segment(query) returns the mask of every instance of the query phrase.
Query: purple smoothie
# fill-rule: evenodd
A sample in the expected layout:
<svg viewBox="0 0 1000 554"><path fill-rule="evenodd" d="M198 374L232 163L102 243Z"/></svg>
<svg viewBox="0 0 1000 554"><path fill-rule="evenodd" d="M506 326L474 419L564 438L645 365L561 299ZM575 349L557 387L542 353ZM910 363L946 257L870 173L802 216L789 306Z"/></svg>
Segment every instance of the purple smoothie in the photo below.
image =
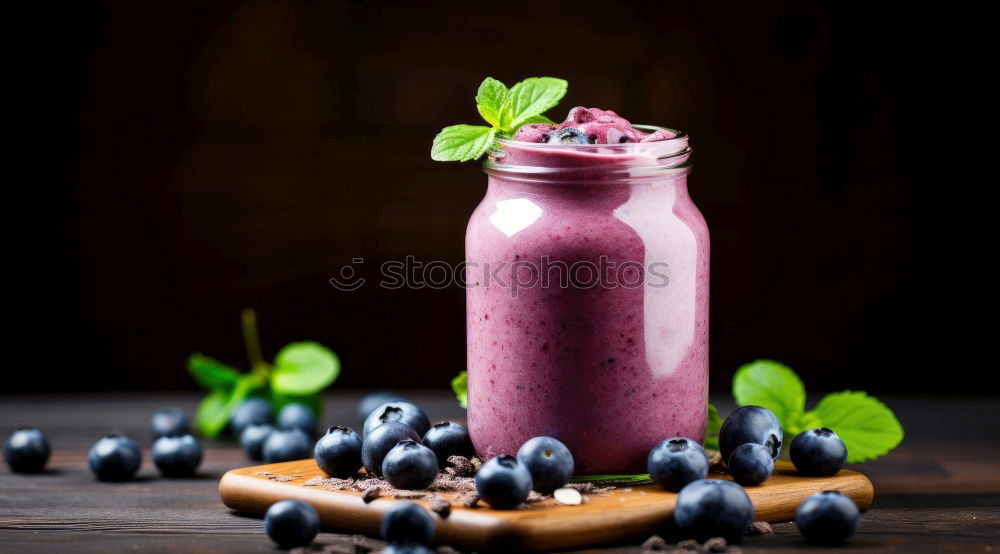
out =
<svg viewBox="0 0 1000 554"><path fill-rule="evenodd" d="M664 129L636 129L612 112L574 108L564 124L524 126L485 167L489 177L488 191L470 219L466 237L469 397L468 428L481 459L516 451L527 439L544 434L563 441L574 455L577 474L644 473L649 450L659 441L676 435L703 441L707 416L709 239L705 222L688 195L686 184L688 148L686 135ZM558 128L578 128L587 138L587 144L554 144L545 142Z"/></svg>

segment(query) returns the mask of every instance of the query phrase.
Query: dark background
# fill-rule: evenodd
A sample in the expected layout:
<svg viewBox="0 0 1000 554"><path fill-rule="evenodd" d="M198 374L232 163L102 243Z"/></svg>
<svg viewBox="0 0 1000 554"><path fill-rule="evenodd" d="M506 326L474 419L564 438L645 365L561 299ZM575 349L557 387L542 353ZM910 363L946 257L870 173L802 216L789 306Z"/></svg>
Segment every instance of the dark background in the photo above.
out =
<svg viewBox="0 0 1000 554"><path fill-rule="evenodd" d="M980 338L950 310L971 287L976 265L966 250L967 184L953 183L957 139L940 114L943 105L964 103L955 90L953 36L962 35L939 14L872 4L609 2L590 3L270 2L149 3L121 1L50 8L15 55L26 67L15 87L26 94L11 116L25 123L12 153L29 171L8 181L8 350L4 392L192 388L183 361L194 349L243 365L238 313L245 305L257 308L266 356L293 340L320 340L341 354L343 386L443 387L464 365L464 292L459 289L337 292L326 280L355 257L364 257L369 278L384 259L462 261L465 222L484 192L486 179L476 164L441 164L429 160L430 140L443 125L479 120L471 97L487 74L511 84L527 76L550 75L568 79L571 89L552 117L580 104L613 109L639 123L663 124L690 132L696 152L690 191L712 230L712 372L714 388L726 388L737 365L762 356L782 360L799 371L812 391L848 386L879 391L991 393L972 380L957 377L977 370L966 346Z"/></svg>

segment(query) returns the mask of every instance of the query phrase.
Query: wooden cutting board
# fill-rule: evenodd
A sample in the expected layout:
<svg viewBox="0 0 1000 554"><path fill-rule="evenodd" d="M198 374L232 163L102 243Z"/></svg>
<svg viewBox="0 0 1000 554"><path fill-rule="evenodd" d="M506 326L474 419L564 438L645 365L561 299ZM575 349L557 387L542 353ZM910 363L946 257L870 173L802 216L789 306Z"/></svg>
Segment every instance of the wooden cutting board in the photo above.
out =
<svg viewBox="0 0 1000 554"><path fill-rule="evenodd" d="M467 550L546 550L578 547L627 539L641 540L663 529L672 515L677 494L664 491L654 484L588 495L585 504L573 506L558 505L551 499L512 510L492 510L481 502L474 510L453 502L450 517L438 520L435 542ZM263 514L272 503L284 499L299 499L312 505L318 512L324 526L376 536L381 516L398 499L380 498L365 504L359 492L333 490L303 484L315 477L325 477L313 459L231 470L220 481L220 496L227 507L244 513ZM761 486L745 488L755 506L756 520L774 522L793 519L796 507L808 496L821 490L837 490L851 497L862 510L873 501L873 485L864 475L846 469L832 477L804 477L797 475L789 462L778 460L774 477ZM710 478L728 479L728 475L710 474Z"/></svg>

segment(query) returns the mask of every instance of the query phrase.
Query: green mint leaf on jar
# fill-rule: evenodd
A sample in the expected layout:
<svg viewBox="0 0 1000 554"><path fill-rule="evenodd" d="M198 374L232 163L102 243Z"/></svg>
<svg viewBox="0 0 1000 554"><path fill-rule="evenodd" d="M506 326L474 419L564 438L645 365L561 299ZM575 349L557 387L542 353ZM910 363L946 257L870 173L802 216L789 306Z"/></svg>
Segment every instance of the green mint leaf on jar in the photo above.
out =
<svg viewBox="0 0 1000 554"><path fill-rule="evenodd" d="M451 380L451 386L461 407L467 410L468 406L468 393L467 389L468 381L468 376L467 371L462 370L456 377Z"/></svg>
<svg viewBox="0 0 1000 554"><path fill-rule="evenodd" d="M497 129L504 129L504 123L511 120L508 101L509 90L503 83L488 76L480 86L475 98L478 110L483 119Z"/></svg>
<svg viewBox="0 0 1000 554"><path fill-rule="evenodd" d="M884 455L900 444L904 436L903 428L893 412L885 404L861 391L852 391L848 390L829 394L823 397L809 414L815 416L822 426L833 430L843 440L848 452L847 463L854 463L869 460Z"/></svg>
<svg viewBox="0 0 1000 554"><path fill-rule="evenodd" d="M301 396L314 394L329 386L340 374L340 360L333 351L315 342L306 341L293 343L282 348L276 356L270 378L271 389L276 393Z"/></svg>
<svg viewBox="0 0 1000 554"><path fill-rule="evenodd" d="M805 410L805 388L801 380L795 372L783 364L769 360L758 360L739 367L733 378L732 390L735 401L739 406L754 405L765 407L774 413L785 428L788 423L796 421Z"/></svg>
<svg viewBox="0 0 1000 554"><path fill-rule="evenodd" d="M496 148L496 140L512 137L521 125L536 123L555 123L541 113L555 106L567 91L568 84L565 80L548 77L537 77L525 79L509 89L503 82L488 76L480 85L475 98L479 114L490 126L455 125L444 128L433 140L431 156L434 161L465 161L477 159L489 150Z"/></svg>
<svg viewBox="0 0 1000 554"><path fill-rule="evenodd" d="M483 155L492 144L497 130L493 127L462 125L446 126L436 137L433 142L431 154L432 159L436 161L464 161L477 159Z"/></svg>
<svg viewBox="0 0 1000 554"><path fill-rule="evenodd" d="M567 81L560 79L548 77L536 77L527 79L516 84L509 92L509 102L513 117L511 128L515 129L531 118L539 115L558 104L567 91L568 87Z"/></svg>

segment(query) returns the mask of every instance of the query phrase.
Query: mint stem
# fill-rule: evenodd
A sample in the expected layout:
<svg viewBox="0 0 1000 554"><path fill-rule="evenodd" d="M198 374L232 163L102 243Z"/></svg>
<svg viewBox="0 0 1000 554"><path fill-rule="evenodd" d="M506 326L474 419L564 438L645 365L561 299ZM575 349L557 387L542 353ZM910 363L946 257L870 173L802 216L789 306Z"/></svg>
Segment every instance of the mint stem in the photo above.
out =
<svg viewBox="0 0 1000 554"><path fill-rule="evenodd" d="M262 356L259 340L256 319L256 312L251 308L244 308L241 313L241 319L242 333L249 362L252 371L256 371L263 367L265 363Z"/></svg>

